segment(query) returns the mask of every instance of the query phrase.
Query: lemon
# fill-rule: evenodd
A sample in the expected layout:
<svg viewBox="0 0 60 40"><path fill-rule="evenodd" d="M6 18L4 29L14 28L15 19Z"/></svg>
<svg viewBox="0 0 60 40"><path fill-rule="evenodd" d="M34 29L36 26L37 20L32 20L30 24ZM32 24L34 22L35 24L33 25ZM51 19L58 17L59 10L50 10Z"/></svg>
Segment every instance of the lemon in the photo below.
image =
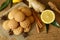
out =
<svg viewBox="0 0 60 40"><path fill-rule="evenodd" d="M21 0L12 0L13 3L17 3L23 1Z"/></svg>
<svg viewBox="0 0 60 40"><path fill-rule="evenodd" d="M41 15L41 19L43 23L48 24L52 23L55 19L55 15L53 11L51 10L46 10L44 11L43 11Z"/></svg>

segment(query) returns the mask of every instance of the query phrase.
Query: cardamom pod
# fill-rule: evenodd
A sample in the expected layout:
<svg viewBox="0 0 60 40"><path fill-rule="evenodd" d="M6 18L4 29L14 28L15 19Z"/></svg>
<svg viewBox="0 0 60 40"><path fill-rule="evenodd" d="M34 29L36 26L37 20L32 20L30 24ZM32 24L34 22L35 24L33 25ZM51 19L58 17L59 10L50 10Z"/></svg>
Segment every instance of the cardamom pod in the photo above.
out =
<svg viewBox="0 0 60 40"><path fill-rule="evenodd" d="M0 11L1 11L6 8L11 1L12 0L6 0L0 7Z"/></svg>
<svg viewBox="0 0 60 40"><path fill-rule="evenodd" d="M53 25L59 28L60 28L60 24L56 21L55 21L51 23Z"/></svg>
<svg viewBox="0 0 60 40"><path fill-rule="evenodd" d="M49 24L46 24L46 32L48 33L49 28Z"/></svg>

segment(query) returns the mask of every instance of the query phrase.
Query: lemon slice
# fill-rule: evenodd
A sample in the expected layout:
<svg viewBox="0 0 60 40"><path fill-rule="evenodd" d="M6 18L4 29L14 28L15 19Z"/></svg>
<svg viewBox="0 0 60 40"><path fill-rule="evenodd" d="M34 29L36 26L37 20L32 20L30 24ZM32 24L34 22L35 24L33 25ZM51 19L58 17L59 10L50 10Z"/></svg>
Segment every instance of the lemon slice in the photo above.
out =
<svg viewBox="0 0 60 40"><path fill-rule="evenodd" d="M12 0L13 3L17 3L23 1L21 0Z"/></svg>
<svg viewBox="0 0 60 40"><path fill-rule="evenodd" d="M44 10L46 11L43 11L41 15L41 19L43 23L48 24L52 23L55 19L55 15L53 11L49 10Z"/></svg>

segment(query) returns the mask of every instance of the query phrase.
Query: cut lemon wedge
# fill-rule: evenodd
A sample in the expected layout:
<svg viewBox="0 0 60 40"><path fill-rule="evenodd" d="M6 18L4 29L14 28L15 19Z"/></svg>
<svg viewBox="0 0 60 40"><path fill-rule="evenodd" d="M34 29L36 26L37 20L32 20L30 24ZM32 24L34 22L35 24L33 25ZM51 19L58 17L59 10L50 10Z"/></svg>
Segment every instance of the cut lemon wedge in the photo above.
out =
<svg viewBox="0 0 60 40"><path fill-rule="evenodd" d="M18 3L22 1L23 0L12 0L13 3Z"/></svg>
<svg viewBox="0 0 60 40"><path fill-rule="evenodd" d="M48 24L52 23L55 19L55 15L53 11L51 10L46 10L44 11L43 11L41 15L41 19L43 23Z"/></svg>

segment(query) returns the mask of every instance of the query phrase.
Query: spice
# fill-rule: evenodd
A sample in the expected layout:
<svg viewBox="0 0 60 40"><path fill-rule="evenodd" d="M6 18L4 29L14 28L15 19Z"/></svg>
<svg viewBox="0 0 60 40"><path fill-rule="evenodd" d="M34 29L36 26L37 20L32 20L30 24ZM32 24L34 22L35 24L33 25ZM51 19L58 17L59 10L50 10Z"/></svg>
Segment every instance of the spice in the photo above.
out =
<svg viewBox="0 0 60 40"><path fill-rule="evenodd" d="M28 32L24 32L23 35L24 38L28 36L29 35Z"/></svg>
<svg viewBox="0 0 60 40"><path fill-rule="evenodd" d="M36 23L36 29L39 34L40 32L39 27Z"/></svg>
<svg viewBox="0 0 60 40"><path fill-rule="evenodd" d="M26 0L30 3L29 4L30 9L31 7L37 12L41 12L45 10L45 5L44 5L36 0Z"/></svg>
<svg viewBox="0 0 60 40"><path fill-rule="evenodd" d="M7 15L5 15L1 17L1 20L7 20L8 19Z"/></svg>
<svg viewBox="0 0 60 40"><path fill-rule="evenodd" d="M56 21L52 22L54 23L50 23L53 25L59 28L60 28L60 24Z"/></svg>
<svg viewBox="0 0 60 40"><path fill-rule="evenodd" d="M11 0L7 0L1 5L0 10L1 11L7 7Z"/></svg>
<svg viewBox="0 0 60 40"><path fill-rule="evenodd" d="M9 35L13 35L13 32L10 28Z"/></svg>
<svg viewBox="0 0 60 40"><path fill-rule="evenodd" d="M55 4L50 1L49 0L48 4L52 10L56 11L56 12L60 13L60 11Z"/></svg>
<svg viewBox="0 0 60 40"><path fill-rule="evenodd" d="M49 24L46 24L46 32L48 33L49 28Z"/></svg>
<svg viewBox="0 0 60 40"><path fill-rule="evenodd" d="M33 14L34 17L39 27L42 28L43 26L41 22L41 21L36 14L37 13L32 10Z"/></svg>

